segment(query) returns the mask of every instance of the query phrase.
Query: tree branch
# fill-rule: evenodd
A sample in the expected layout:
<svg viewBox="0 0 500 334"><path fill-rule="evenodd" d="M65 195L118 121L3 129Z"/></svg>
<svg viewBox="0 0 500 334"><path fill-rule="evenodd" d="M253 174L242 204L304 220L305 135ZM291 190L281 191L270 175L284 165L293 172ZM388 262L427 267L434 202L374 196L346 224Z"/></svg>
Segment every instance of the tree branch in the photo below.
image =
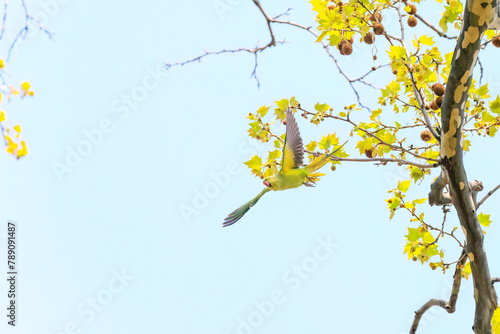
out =
<svg viewBox="0 0 500 334"><path fill-rule="evenodd" d="M424 221L420 216L415 213L415 211L405 206L406 203L403 198L400 198L401 202L405 208L413 217L430 230L439 231L439 233L437 239L436 237L434 242L426 245L428 246L432 245L436 243L437 243L441 235L446 235L452 237L458 244L461 248L464 248L463 244L458 239L454 234L454 228L451 232L448 232L444 231L444 227L446 219L446 212L450 210L446 209L443 205L444 218L443 216L442 228L437 228Z"/></svg>
<svg viewBox="0 0 500 334"><path fill-rule="evenodd" d="M452 203L452 199L449 192L443 192L444 189L448 182L448 180L445 171L441 171L441 173L435 181L431 185L431 190L428 196L430 205L447 205Z"/></svg>
<svg viewBox="0 0 500 334"><path fill-rule="evenodd" d="M3 14L2 25L2 29L0 35L0 40L2 39L4 34L6 25L7 11L8 1L6 0L4 0L4 7Z"/></svg>
<svg viewBox="0 0 500 334"><path fill-rule="evenodd" d="M258 53L263 51L268 48L276 45L285 43L285 40L277 41L272 28L272 24L274 23L287 25L304 30L318 38L319 36L312 28L290 21L279 20L278 18L288 14L289 10L275 17L270 17L263 8L259 0L252 0L266 20L271 39L269 43L264 46L253 48L242 48L230 50L212 51L213 52L206 51L202 55L183 62L169 63L164 63L165 69L167 70L175 66L183 66L193 62L200 61L207 56L212 55L216 55L224 53L249 52L255 55L255 62L254 69L251 76L256 79L258 87L260 87L260 82L256 74L258 61ZM358 82L375 89L380 89L372 84L363 80L368 75L379 68L388 66L388 64L375 67L368 73L356 79L351 79L341 68L337 60L330 51L330 46L322 40L321 43L325 51L333 61L338 71L348 82L356 97L359 106L371 112L371 109L363 104L354 83Z"/></svg>
<svg viewBox="0 0 500 334"><path fill-rule="evenodd" d="M275 37L271 26L272 18L270 18L264 10L259 1L260 0L253 0L254 3L258 8L261 12L262 14L265 18L267 22L268 28L271 36L271 40L268 46L274 46L275 44Z"/></svg>
<svg viewBox="0 0 500 334"><path fill-rule="evenodd" d="M452 290L449 301L446 301L438 299L432 299L425 303L420 309L415 312L415 317L412 325L410 330L410 334L415 334L417 330L420 321L424 313L429 309L434 306L438 306L444 309L450 314L455 312L455 308L458 295L460 288L462 276L462 271L468 257L464 248L458 261L457 261Z"/></svg>
<svg viewBox="0 0 500 334"><path fill-rule="evenodd" d="M440 167L440 163L428 164L422 164L414 162L401 159L391 158L371 158L369 159L345 158L333 156L329 158L334 161L362 162L381 162L382 166L389 162L397 163L404 165L409 165L424 169L431 168L435 168ZM304 152L311 154L317 157L325 154L317 152L313 152L304 150Z"/></svg>
<svg viewBox="0 0 500 334"><path fill-rule="evenodd" d="M413 73L413 69L411 65L411 57L404 41L404 27L402 19L402 15L400 10L401 2L399 2L397 9L398 16L401 29L401 38L400 42L404 49L405 50L406 58L405 66L407 67L408 71L412 84L414 95L418 104L419 104L420 110L424 118L426 126L436 140L440 141L440 137L437 133L432 125L426 109L427 104L426 101L425 96L422 92L418 87L415 77Z"/></svg>
<svg viewBox="0 0 500 334"><path fill-rule="evenodd" d="M488 192L483 199L479 202L478 203L476 208L477 208L485 202L493 193L499 189L500 189L500 185L497 186L493 189Z"/></svg>
<svg viewBox="0 0 500 334"><path fill-rule="evenodd" d="M340 66L337 60L330 51L329 45L323 41L320 41L325 51L332 60L333 60L336 67L340 74L347 80L357 99L359 106L369 111L371 111L370 109L362 104L360 97L358 92L352 83L359 82L366 84L368 84L361 79L374 71L372 70L360 78L356 79L350 79ZM303 25L293 22L273 19L272 22L293 26L306 31L318 38L319 36L311 27L307 27ZM376 69L382 67L387 65L381 65L383 66L376 67ZM371 86L370 84L367 85Z"/></svg>
<svg viewBox="0 0 500 334"><path fill-rule="evenodd" d="M484 189L483 185L481 181L474 180L469 182L469 187L470 185L472 199L476 210L477 210L478 206L477 199L477 193L483 190Z"/></svg>
<svg viewBox="0 0 500 334"><path fill-rule="evenodd" d="M278 44L283 44L287 41L284 40L276 41L274 33L271 26L271 23L275 22L275 18L269 17L263 8L258 0L252 0L262 14L266 20L270 35L270 42L265 45L259 47L251 48L225 49L217 51L205 51L205 53L197 57L188 60L183 62L169 63L164 63L165 69L167 70L175 66L183 66L190 63L196 62L200 62L204 58L211 55L217 55L227 53L234 53L245 52L250 53L254 55L254 69L250 76L254 78L257 82L257 86L260 87L260 81L257 76L258 58L258 53L262 52L265 50ZM290 10L289 8L286 12L279 15L277 17L287 14Z"/></svg>
<svg viewBox="0 0 500 334"><path fill-rule="evenodd" d="M247 52L255 55L255 59L254 63L255 63L253 71L251 75L257 82L257 86L260 87L260 82L257 75L258 57L258 53L263 51L268 48L277 44L283 44L287 41L283 40L279 41L275 41L272 46L270 43L260 47L258 45L254 48L225 49L217 51L205 51L205 53L201 55L183 62L169 63L164 63L166 71L172 67L179 66L183 66L195 62L200 62L204 58L211 55L217 55L227 53L232 53Z"/></svg>
<svg viewBox="0 0 500 334"><path fill-rule="evenodd" d="M418 14L417 13L412 16L414 16L419 19L419 20L430 28L434 31L441 37L443 37L452 40L456 40L457 38L457 36L447 36L447 35L436 28L431 24L428 22Z"/></svg>
<svg viewBox="0 0 500 334"><path fill-rule="evenodd" d="M24 10L25 18L25 24L18 33L14 39L8 51L7 61L9 61L13 50L16 45L21 39L25 39L30 28L30 22L34 22L37 28L42 31L51 39L53 39L52 33L43 26L40 21L30 14L26 5L25 0L21 1ZM7 2L5 2L5 6L4 10L8 9L7 8Z"/></svg>
<svg viewBox="0 0 500 334"><path fill-rule="evenodd" d="M431 185L431 190L429 194L429 205L447 205L453 202L452 198L449 192L443 192L444 188L448 183L448 179L446 175L446 172L442 171L440 175ZM477 193L483 190L484 188L481 181L474 180L469 182L469 188L471 192L471 197L473 202L476 209L476 211L478 206L477 199ZM464 187L462 184L462 190Z"/></svg>
<svg viewBox="0 0 500 334"><path fill-rule="evenodd" d="M383 140L373 132L367 130L362 128L357 124L350 119L348 114L346 118L344 118L338 116L325 114L323 117L336 119L351 124L354 128L359 130L365 133L369 136L378 140L381 144L389 147L393 150L398 151L409 154L416 158L420 159L434 162L439 164L440 160L438 159L430 158L422 156L402 147L402 145L398 146L388 143ZM315 113L310 112L298 106L297 109L303 111L307 115L315 115Z"/></svg>

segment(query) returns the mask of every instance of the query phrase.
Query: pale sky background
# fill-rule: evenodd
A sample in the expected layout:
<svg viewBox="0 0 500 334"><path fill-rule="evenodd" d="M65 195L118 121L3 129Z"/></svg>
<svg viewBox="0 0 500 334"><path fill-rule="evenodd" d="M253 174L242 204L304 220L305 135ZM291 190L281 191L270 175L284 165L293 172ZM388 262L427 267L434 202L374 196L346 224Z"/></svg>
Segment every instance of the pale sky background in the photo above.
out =
<svg viewBox="0 0 500 334"><path fill-rule="evenodd" d="M18 161L5 153L0 154L1 196L0 233L5 233L8 218L18 222L18 327L6 326L6 280L0 282L1 333L124 333L214 334L255 333L407 333L415 311L431 298L449 298L453 269L445 275L409 260L402 250L409 217L401 212L390 222L384 199L399 177L406 177L405 170L396 166L377 167L369 164L344 164L333 173L328 170L315 190L306 187L267 195L238 224L223 230L220 224L230 212L256 195L264 187L243 164L254 152L247 139L247 114L282 98L296 97L309 110L318 102L331 104L336 112L355 101L352 92L323 51L307 33L287 27L275 27L276 36L289 42L260 54L258 72L262 86L259 90L251 76L254 56L247 54L222 55L164 73L157 68L163 63L191 59L206 50L257 46L268 42L267 25L251 1L220 0L232 8L220 16L214 8L215 1L69 1L58 5L52 0L26 2L32 12L48 17L47 28L54 33L54 42L39 32L19 47L5 69L5 77L12 83L31 82L35 97L1 103L11 125L20 124L31 154ZM426 315L417 333L470 332L473 316L473 293L470 282L464 280L455 315L436 308ZM475 137L473 151L465 156L469 178L482 180L487 191L499 184L495 140ZM481 209L492 216L493 224L487 230L486 247L493 276L500 276L500 232L497 222L499 194L495 194ZM261 1L270 15L277 15L292 7L290 19L312 26L314 16L307 1ZM317 127L298 117L298 122L305 143L331 131L348 140L349 128L332 122ZM365 73L372 66L370 49L358 46L352 56L339 59L352 76ZM493 95L498 93L500 69L492 66L499 51L487 48L482 59ZM54 163L66 163L69 152L78 148L90 152L59 180L53 168ZM418 10L437 23L440 8L425 4ZM442 209L425 205L430 221L440 226ZM197 212L186 220L179 210L192 204L199 200ZM427 178L413 194L426 198L432 178ZM455 261L461 252L450 243L445 259ZM0 263L5 263L5 234L0 235ZM12 5L11 24L21 23L20 11ZM92 148L85 147L86 133L95 136ZM365 90L367 104L376 99L375 91ZM135 93L137 104L127 107L125 99ZM292 271L295 265L306 268L307 275ZM395 18L385 17L386 28L395 24ZM4 59L8 45L4 39L1 45ZM101 137L94 132L101 127L108 131ZM447 225L458 224L452 212ZM380 72L373 79L384 79L388 72ZM347 149L356 156L353 141ZM211 195L204 203L199 193ZM264 155L268 146L254 151ZM214 175L219 175L219 186L214 181ZM451 42L442 46L451 50ZM380 51L378 65L384 57Z"/></svg>

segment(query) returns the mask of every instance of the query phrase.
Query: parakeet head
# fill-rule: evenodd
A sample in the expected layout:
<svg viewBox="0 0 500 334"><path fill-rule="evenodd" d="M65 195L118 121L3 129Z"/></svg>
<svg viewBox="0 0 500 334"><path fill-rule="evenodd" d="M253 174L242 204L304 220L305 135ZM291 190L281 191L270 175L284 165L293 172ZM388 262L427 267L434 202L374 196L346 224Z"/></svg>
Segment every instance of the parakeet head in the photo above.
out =
<svg viewBox="0 0 500 334"><path fill-rule="evenodd" d="M272 190L276 190L275 187L277 185L278 181L276 175L275 175L264 179L263 184L264 182L264 185Z"/></svg>

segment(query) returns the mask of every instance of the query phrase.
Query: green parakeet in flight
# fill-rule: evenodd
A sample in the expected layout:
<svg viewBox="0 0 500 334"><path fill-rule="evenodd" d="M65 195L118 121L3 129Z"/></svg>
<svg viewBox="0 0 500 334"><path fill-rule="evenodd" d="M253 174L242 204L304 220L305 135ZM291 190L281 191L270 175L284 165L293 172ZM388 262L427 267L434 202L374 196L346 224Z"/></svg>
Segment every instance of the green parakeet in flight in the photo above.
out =
<svg viewBox="0 0 500 334"><path fill-rule="evenodd" d="M286 136L282 154L281 169L276 175L266 178L263 182L266 187L257 196L228 215L224 220L223 227L229 226L237 222L251 207L255 205L264 194L271 190L277 191L296 188L302 185L313 187L314 181L324 174L315 172L329 162L332 155L345 145L345 143L329 154L315 159L312 163L307 166L302 167L304 156L302 139L291 109L286 109Z"/></svg>

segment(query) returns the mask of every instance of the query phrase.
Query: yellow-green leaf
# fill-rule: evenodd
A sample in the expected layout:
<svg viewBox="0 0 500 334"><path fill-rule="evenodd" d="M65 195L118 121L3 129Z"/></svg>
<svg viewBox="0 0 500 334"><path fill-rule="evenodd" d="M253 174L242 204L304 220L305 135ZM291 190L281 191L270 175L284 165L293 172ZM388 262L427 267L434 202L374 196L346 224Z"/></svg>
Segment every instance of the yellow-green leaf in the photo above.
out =
<svg viewBox="0 0 500 334"><path fill-rule="evenodd" d="M421 204L425 203L427 199L425 198L421 198L423 199L417 199L412 202L415 204Z"/></svg>
<svg viewBox="0 0 500 334"><path fill-rule="evenodd" d="M490 215L485 214L481 213L478 216L479 223L484 226L486 227L490 225L491 224Z"/></svg>
<svg viewBox="0 0 500 334"><path fill-rule="evenodd" d="M261 107L257 110L257 115L261 115L259 116L264 117L267 113L269 111L270 107L263 106Z"/></svg>
<svg viewBox="0 0 500 334"><path fill-rule="evenodd" d="M498 307L495 311L493 315L492 322L492 330L493 334L500 334L500 307Z"/></svg>
<svg viewBox="0 0 500 334"><path fill-rule="evenodd" d="M243 163L246 165L251 169L256 170L260 170L260 169L262 165L262 160L259 156L255 155L248 161Z"/></svg>
<svg viewBox="0 0 500 334"><path fill-rule="evenodd" d="M407 180L403 181L399 181L398 184L398 188L401 192L405 193L407 191L411 184L411 182L410 180Z"/></svg>
<svg viewBox="0 0 500 334"><path fill-rule="evenodd" d="M462 274L464 278L468 280L469 277L471 273L470 262L467 262L462 271Z"/></svg>
<svg viewBox="0 0 500 334"><path fill-rule="evenodd" d="M498 94L495 100L490 102L490 108L491 112L493 112L499 114L500 112L500 97Z"/></svg>
<svg viewBox="0 0 500 334"><path fill-rule="evenodd" d="M422 35L424 36L420 36L418 40L421 44L429 46L432 46L434 43L433 38L431 37L426 36L428 35Z"/></svg>

